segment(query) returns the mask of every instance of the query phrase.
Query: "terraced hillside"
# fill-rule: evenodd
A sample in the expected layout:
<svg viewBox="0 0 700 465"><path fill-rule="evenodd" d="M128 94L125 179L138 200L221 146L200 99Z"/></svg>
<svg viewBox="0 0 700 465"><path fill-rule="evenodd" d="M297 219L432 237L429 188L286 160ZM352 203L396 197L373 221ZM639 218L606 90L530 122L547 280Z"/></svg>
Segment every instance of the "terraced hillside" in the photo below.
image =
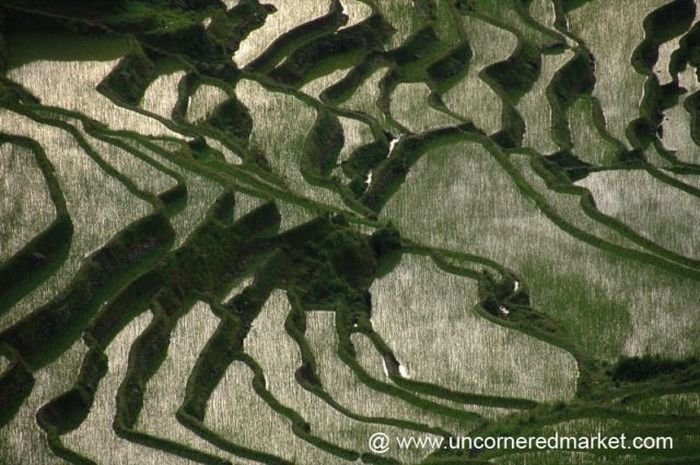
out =
<svg viewBox="0 0 700 465"><path fill-rule="evenodd" d="M308 464L699 464L700 460L700 27L700 10L693 0L4 0L0 6L0 465ZM368 440L376 431L397 437L617 435L672 438L673 448L597 450L370 449Z"/></svg>

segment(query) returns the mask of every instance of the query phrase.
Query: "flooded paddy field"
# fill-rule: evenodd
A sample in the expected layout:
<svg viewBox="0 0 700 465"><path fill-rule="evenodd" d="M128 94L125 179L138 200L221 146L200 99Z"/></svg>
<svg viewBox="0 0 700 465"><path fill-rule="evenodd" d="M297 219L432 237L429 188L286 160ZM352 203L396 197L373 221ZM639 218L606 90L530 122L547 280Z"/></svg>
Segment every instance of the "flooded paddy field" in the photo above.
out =
<svg viewBox="0 0 700 465"><path fill-rule="evenodd" d="M700 461L700 161L700 7L694 0L531 0L292 0L56 2L9 0L0 5L0 465L147 465L506 464L510 465L693 464ZM434 442L460 436L598 435L661 436L674 440L673 450L449 450ZM400 446L399 438L422 438L429 446Z"/></svg>

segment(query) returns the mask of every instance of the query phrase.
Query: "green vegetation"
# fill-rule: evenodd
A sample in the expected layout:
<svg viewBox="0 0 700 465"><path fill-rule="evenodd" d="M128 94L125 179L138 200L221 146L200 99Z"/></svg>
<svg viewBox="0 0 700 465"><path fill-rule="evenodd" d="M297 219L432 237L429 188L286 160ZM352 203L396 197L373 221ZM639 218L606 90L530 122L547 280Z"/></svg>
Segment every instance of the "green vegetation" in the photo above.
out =
<svg viewBox="0 0 700 465"><path fill-rule="evenodd" d="M700 289L700 161L700 30L695 0L155 0L86 1L8 0L0 5L0 463L9 465L234 464L558 464L696 464L700 459ZM367 439L377 431L422 437L622 434L673 438L673 450L556 451L392 449L383 455L369 449Z"/></svg>

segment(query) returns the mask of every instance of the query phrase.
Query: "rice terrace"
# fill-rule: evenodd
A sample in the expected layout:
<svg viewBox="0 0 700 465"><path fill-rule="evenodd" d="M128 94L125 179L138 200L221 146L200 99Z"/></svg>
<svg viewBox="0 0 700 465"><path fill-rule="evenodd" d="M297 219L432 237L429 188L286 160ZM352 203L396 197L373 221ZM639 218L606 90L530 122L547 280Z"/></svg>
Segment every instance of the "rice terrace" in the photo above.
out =
<svg viewBox="0 0 700 465"><path fill-rule="evenodd" d="M700 465L700 5L694 0L0 0L0 465L338 465L349 464L650 465Z"/></svg>

